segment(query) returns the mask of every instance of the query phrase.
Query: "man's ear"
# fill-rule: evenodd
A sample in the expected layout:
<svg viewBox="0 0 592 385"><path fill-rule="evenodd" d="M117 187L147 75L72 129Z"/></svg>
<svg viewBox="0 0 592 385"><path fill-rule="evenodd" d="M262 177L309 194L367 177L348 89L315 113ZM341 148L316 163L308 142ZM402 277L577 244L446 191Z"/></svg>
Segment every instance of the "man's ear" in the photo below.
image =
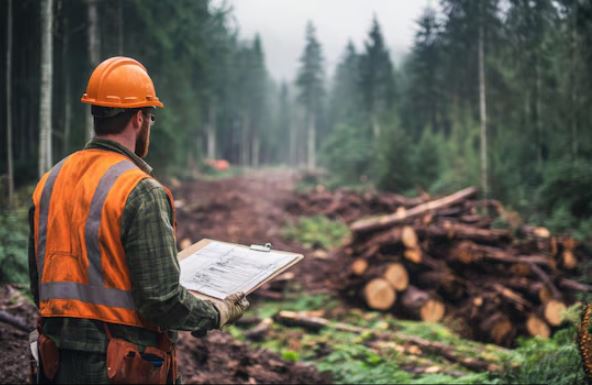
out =
<svg viewBox="0 0 592 385"><path fill-rule="evenodd" d="M134 129L139 129L142 127L143 121L145 118L141 110L139 110L133 115L132 120L132 122Z"/></svg>

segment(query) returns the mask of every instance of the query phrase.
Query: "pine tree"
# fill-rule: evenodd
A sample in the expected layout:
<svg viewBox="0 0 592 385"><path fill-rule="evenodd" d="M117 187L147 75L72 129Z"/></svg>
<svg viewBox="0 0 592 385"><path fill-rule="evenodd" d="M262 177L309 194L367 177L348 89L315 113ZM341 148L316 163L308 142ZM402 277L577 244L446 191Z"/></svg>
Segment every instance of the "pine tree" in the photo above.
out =
<svg viewBox="0 0 592 385"><path fill-rule="evenodd" d="M324 95L324 76L322 48L315 35L315 29L313 23L309 22L306 28L306 45L300 59L300 67L296 81L296 84L299 90L298 100L305 109L307 150L307 168L312 171L316 166L316 150L317 122Z"/></svg>
<svg viewBox="0 0 592 385"><path fill-rule="evenodd" d="M376 17L374 17L368 39L365 43L365 51L361 57L360 62L361 75L360 78L362 94L367 117L374 139L378 138L381 131L381 121L388 110L392 108L395 98L394 68L387 47L386 47L380 26Z"/></svg>
<svg viewBox="0 0 592 385"><path fill-rule="evenodd" d="M404 93L406 96L402 102L404 103L402 119L405 127L411 131L416 140L420 138L425 128L429 128L432 133L441 132L447 133L449 125L445 111L446 107L446 89L443 76L443 53L441 39L442 29L435 10L428 6L424 11L417 23L419 28L415 36L414 45L409 60L406 64L406 73L409 74Z"/></svg>
<svg viewBox="0 0 592 385"><path fill-rule="evenodd" d="M336 68L330 99L330 109L332 126L334 127L339 124L346 124L359 127L362 125L362 106L360 94L360 58L352 41L349 41L347 45L341 61Z"/></svg>

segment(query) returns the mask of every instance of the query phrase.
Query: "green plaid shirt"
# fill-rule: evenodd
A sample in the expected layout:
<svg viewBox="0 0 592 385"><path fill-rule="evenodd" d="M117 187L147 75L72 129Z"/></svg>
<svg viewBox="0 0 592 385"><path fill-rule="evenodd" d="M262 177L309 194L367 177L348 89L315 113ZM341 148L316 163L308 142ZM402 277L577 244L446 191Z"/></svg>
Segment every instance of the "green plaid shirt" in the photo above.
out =
<svg viewBox="0 0 592 385"><path fill-rule="evenodd" d="M213 305L208 302L197 299L179 284L180 267L176 257L177 252L172 221L173 213L166 194L160 184L150 177L139 183L129 196L125 208L122 221L122 242L126 253L127 263L132 283L132 295L138 311L145 320L157 325L164 330L174 330L203 331L215 328L218 324L218 314ZM67 349L92 352L104 352L107 340L102 322L86 319L62 318L44 318L43 331L55 341L61 349ZM109 328L113 335L144 347L148 345L157 345L157 335L145 329L111 324ZM111 150L128 156L139 168L150 174L152 170L150 166L135 154L116 142L100 139L94 139L85 147ZM38 305L38 275L35 255L33 226L34 208L30 210L29 262L31 290ZM170 337L176 341L176 333L170 332Z"/></svg>

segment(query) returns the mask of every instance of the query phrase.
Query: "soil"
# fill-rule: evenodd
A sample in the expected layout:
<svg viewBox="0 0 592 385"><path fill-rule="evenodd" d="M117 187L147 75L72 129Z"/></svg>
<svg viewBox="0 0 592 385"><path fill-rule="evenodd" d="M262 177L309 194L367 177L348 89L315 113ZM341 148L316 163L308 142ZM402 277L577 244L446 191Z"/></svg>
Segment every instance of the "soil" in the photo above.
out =
<svg viewBox="0 0 592 385"><path fill-rule="evenodd" d="M0 323L0 383L28 383L30 374L29 357L28 334L13 327L6 324ZM21 292L11 285L0 286L0 309L30 324L32 329L36 322L36 312L30 301L21 294Z"/></svg>
<svg viewBox="0 0 592 385"><path fill-rule="evenodd" d="M295 187L298 177L295 172L257 171L244 176L209 182L200 180L184 183L173 189L175 199L179 205L177 212L177 238L180 248L204 238L208 238L248 245L256 243L260 244L271 243L272 248L305 254L304 260L292 269L295 274L295 279L302 289L309 293L327 292L332 290L329 278L334 270L332 256L322 252L314 252L283 238L281 232L285 224L296 221L300 213L287 209L293 206L296 198Z"/></svg>
<svg viewBox="0 0 592 385"><path fill-rule="evenodd" d="M288 242L281 237L282 226L288 221L294 220L296 216L285 211L286 203L293 198L296 175L292 173L256 172L245 176L215 181L191 181L172 186L177 204L177 238L180 244L205 238L246 244L271 242L274 248L303 253L308 256L310 252L297 244ZM269 383L287 384L298 383L330 383L330 378L311 367L284 361L276 354L246 345L221 332L210 332L206 338L197 339L186 333L181 334L178 351L179 367L186 383L238 383L242 384ZM0 322L0 383L25 383L29 381L28 334ZM308 291L325 291L326 272L330 270L330 258L307 258L294 268L296 280ZM0 287L0 308L27 321L33 329L35 322L35 308L12 286Z"/></svg>

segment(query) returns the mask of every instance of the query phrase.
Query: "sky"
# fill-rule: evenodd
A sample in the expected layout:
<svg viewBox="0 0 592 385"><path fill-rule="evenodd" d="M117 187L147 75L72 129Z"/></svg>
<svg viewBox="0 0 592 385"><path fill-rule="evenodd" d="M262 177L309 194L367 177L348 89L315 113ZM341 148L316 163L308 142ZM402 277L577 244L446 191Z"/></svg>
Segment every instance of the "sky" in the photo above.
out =
<svg viewBox="0 0 592 385"><path fill-rule="evenodd" d="M352 40L359 52L362 48L375 14L378 19L393 60L397 65L412 46L417 21L427 4L437 5L437 1L431 0L215 0L214 4L226 3L232 6L236 24L239 26L240 36L244 39L252 39L256 33L260 34L265 52L267 68L276 81L294 81L300 58L305 42L305 27L308 20L312 21L316 27L317 37L322 46L327 74L332 74L343 53L348 40Z"/></svg>

